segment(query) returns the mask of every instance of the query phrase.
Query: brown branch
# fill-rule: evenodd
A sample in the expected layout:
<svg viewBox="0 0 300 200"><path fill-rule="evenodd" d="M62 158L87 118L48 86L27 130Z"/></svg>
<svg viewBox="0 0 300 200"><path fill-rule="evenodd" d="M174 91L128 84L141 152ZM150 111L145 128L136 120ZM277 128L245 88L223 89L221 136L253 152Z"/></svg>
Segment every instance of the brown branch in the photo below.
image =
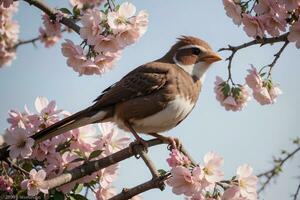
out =
<svg viewBox="0 0 300 200"><path fill-rule="evenodd" d="M300 147L297 147L293 152L286 154L288 155L284 158L279 160L279 163L275 165L275 167L267 171L257 175L257 177L262 178L266 178L266 179L262 184L262 186L258 189L258 193L262 192L265 188L270 182L273 178L277 176L281 169L284 164L298 152L300 151Z"/></svg>
<svg viewBox="0 0 300 200"><path fill-rule="evenodd" d="M47 5L41 0L23 0L26 2L38 8L51 17L55 17L56 13L57 13L56 10L51 8ZM79 34L80 27L74 22L75 21L69 18L64 17L60 20L60 24L61 23L75 31L75 32Z"/></svg>
<svg viewBox="0 0 300 200"><path fill-rule="evenodd" d="M88 161L82 165L75 168L56 177L45 181L45 182L49 187L49 189L57 187L76 180L100 170L114 164L131 157L135 155L131 148L132 147L128 147L126 148L99 160L92 161ZM163 142L157 139L153 139L145 142L149 145L149 147L161 144ZM142 146L140 145L142 149Z"/></svg>
<svg viewBox="0 0 300 200"><path fill-rule="evenodd" d="M259 44L262 46L268 44L272 44L280 42L286 42L288 41L287 37L289 33L289 32L276 37L266 38L265 38L253 40L249 42L236 46L227 45L229 46L226 48L221 48L217 51L231 51L231 55L227 58L226 57L226 61L228 61L228 77L227 81L228 83L229 79L234 86L234 83L232 79L231 69L232 67L232 62L236 52L242 49L255 45ZM274 64L274 66L276 62L280 55L279 55ZM283 50L285 48L284 46ZM280 54L282 53L281 51Z"/></svg>
<svg viewBox="0 0 300 200"><path fill-rule="evenodd" d="M19 40L18 43L15 44L13 48L15 49L22 45L33 43L31 44L35 45L35 42L39 40L41 38L39 36L32 39L24 40Z"/></svg>
<svg viewBox="0 0 300 200"><path fill-rule="evenodd" d="M274 56L275 57L272 63L267 66L269 66L269 70L267 78L269 78L271 75L272 70L280 56L281 56L282 53L289 43L288 39L280 49Z"/></svg>
<svg viewBox="0 0 300 200"><path fill-rule="evenodd" d="M123 189L123 191L117 195L109 199L110 200L126 200L131 198L139 194L152 189L158 188L162 191L165 189L160 186L165 183L163 182L168 179L170 176L170 174L167 174L162 176L154 178L146 182L134 187L130 189Z"/></svg>
<svg viewBox="0 0 300 200"><path fill-rule="evenodd" d="M19 171L26 175L29 175L29 171L28 173L27 171L20 167L8 158L5 160L12 168L14 168Z"/></svg>

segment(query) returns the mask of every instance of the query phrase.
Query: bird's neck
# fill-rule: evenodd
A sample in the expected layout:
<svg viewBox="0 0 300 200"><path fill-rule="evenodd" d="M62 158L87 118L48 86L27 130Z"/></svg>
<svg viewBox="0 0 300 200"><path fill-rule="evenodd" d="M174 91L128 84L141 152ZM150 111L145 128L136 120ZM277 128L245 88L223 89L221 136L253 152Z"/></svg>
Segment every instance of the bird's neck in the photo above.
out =
<svg viewBox="0 0 300 200"><path fill-rule="evenodd" d="M205 79L206 73L209 66L210 65L204 62L200 62L193 64L185 65L181 63L177 60L175 56L173 58L174 63L181 68L190 75L194 79L198 79L202 85Z"/></svg>

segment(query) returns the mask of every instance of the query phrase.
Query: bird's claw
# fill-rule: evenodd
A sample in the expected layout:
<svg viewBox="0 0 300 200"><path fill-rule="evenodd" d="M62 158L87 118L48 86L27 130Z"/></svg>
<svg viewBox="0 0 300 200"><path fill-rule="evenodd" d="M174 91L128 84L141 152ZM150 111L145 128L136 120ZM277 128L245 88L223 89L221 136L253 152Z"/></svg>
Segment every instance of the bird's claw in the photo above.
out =
<svg viewBox="0 0 300 200"><path fill-rule="evenodd" d="M136 146L142 147L142 151L146 152L147 154L148 152L148 147L149 147L147 142L141 138L138 140L133 141L135 142L130 143L129 147L131 152L133 152L135 157L138 159L140 158L139 152L137 151Z"/></svg>

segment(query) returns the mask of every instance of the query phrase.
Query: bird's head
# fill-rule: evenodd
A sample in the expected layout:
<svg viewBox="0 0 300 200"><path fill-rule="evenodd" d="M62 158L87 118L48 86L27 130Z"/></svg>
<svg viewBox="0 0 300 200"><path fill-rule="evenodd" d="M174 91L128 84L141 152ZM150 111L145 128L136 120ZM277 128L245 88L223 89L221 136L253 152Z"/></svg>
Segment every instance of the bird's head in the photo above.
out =
<svg viewBox="0 0 300 200"><path fill-rule="evenodd" d="M217 53L212 50L208 43L198 38L190 36L183 36L177 40L179 41L174 45L172 47L166 55L165 58L169 58L170 62L174 63L180 67L192 76L199 79L204 78L205 73L206 71L212 63L219 61L222 59Z"/></svg>

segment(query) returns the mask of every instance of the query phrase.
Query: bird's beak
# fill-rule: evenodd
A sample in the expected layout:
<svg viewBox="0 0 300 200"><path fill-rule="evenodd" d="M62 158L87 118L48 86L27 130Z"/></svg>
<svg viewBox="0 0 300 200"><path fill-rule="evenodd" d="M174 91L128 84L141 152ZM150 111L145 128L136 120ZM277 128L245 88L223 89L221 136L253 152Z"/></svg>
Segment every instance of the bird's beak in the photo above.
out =
<svg viewBox="0 0 300 200"><path fill-rule="evenodd" d="M200 58L200 60L208 63L212 63L222 60L222 57L218 54L212 51L211 51L209 52L208 52L203 56Z"/></svg>

